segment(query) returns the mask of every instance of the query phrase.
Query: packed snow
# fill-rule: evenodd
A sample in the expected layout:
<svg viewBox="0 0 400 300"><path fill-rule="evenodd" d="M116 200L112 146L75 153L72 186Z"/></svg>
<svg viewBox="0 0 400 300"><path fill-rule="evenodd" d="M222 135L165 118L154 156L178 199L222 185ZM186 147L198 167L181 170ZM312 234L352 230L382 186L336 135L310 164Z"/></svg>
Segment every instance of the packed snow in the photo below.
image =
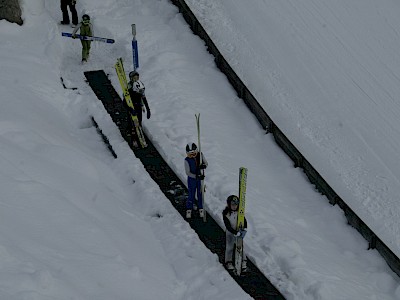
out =
<svg viewBox="0 0 400 300"><path fill-rule="evenodd" d="M385 0L377 2L372 0L331 1L327 0L281 1L254 0L250 6L240 1L186 0L224 56L281 129L332 187L387 245L396 255L400 257L400 242L398 238L400 231L400 207L398 203L400 175L400 100L400 23L398 19L400 7L397 1Z"/></svg>
<svg viewBox="0 0 400 300"><path fill-rule="evenodd" d="M201 113L202 147L209 163L206 174L206 208L221 225L226 196L238 193L238 169L242 166L249 168L246 215L250 228L245 240L248 256L283 294L288 299L400 299L400 281L375 250L367 250L367 243L347 222L340 208L330 206L326 198L317 193L305 176L276 145L271 135L267 135L217 68L203 41L193 34L176 7L166 0L95 0L77 1L78 14L90 14L96 36L116 39L116 44L93 43L89 63L82 65L80 41L60 36L62 31L72 32L72 27L59 25L61 14L58 0L22 0L24 26L0 21L1 102L0 121L0 185L2 191L0 217L0 299L249 299L210 251L201 243L196 234L175 210L125 142L102 105L85 81L84 71L103 69L108 74L116 90L120 92L118 80L113 67L117 57L124 58L127 72L132 68L131 24L136 24L139 47L140 72L152 113L151 119L143 121L145 131L174 171L185 182L183 163L186 143L197 141L194 113ZM379 41L362 39L386 28L368 26L370 35L364 33L367 17L390 24L395 33L399 9L392 2L385 0L378 7L370 1L358 8L358 0L349 4L307 1L272 2L254 1L253 6L234 0L226 2L200 0L188 2L203 20L223 51L230 53L231 63L270 113L275 122L285 130L316 167L321 167L329 182L367 216L390 239L397 226L394 188L397 161L395 155L396 110L386 111L394 102L397 87L386 90L384 75L395 81L398 38L388 42L389 32ZM115 160L90 122L91 115L96 119L118 156ZM367 101L349 87L357 84L369 96L368 103L375 103L375 109L361 101ZM374 97L387 94L386 102L380 106ZM369 190L369 197L358 203L358 198ZM286 21L286 27L274 24ZM330 12L330 19L321 12Z"/></svg>

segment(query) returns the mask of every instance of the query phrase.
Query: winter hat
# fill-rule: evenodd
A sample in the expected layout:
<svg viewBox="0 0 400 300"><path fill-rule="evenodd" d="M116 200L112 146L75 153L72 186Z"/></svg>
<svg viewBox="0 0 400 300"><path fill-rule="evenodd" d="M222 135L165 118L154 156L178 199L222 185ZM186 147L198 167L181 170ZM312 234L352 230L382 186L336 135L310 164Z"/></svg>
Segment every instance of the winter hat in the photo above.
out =
<svg viewBox="0 0 400 300"><path fill-rule="evenodd" d="M85 13L82 17L82 23L86 25L90 23L90 16L86 14Z"/></svg>
<svg viewBox="0 0 400 300"><path fill-rule="evenodd" d="M227 200L227 204L230 208L230 206L232 202L237 204L238 206L239 202L239 198L235 195L231 195L227 198L226 202Z"/></svg>
<svg viewBox="0 0 400 300"><path fill-rule="evenodd" d="M139 76L139 73L136 71L132 71L129 73L129 77L133 82L133 77L135 76Z"/></svg>
<svg viewBox="0 0 400 300"><path fill-rule="evenodd" d="M192 153L197 152L197 145L194 143L190 144L192 145L188 144L186 146L186 153Z"/></svg>

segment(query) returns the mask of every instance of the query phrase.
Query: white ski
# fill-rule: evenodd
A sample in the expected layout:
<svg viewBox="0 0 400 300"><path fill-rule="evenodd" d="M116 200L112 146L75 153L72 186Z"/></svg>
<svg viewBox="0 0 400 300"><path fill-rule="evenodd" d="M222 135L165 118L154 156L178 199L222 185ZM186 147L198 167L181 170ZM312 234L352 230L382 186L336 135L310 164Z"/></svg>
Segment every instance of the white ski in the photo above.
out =
<svg viewBox="0 0 400 300"><path fill-rule="evenodd" d="M202 154L201 150L200 133L200 113L196 114L195 114L197 130L198 138L198 144L200 159L200 165L202 165ZM205 187L204 180L205 179L201 180L201 192L203 200L203 222L206 222L207 218L207 213L205 207ZM201 170L203 176L204 174L204 170L205 169Z"/></svg>

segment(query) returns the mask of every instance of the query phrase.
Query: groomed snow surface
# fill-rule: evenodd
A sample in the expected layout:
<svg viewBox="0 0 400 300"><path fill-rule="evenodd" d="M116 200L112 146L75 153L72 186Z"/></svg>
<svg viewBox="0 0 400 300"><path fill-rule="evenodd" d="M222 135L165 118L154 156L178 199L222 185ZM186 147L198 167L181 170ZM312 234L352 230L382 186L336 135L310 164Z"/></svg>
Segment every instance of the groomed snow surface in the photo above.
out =
<svg viewBox="0 0 400 300"><path fill-rule="evenodd" d="M62 31L72 32L72 27L57 25L62 18L58 0L22 0L24 26L0 21L0 96L0 188L0 300L49 299L249 299L192 230L170 204L133 154L109 116L84 79L83 71L103 69L119 92L118 80L113 67L117 57L124 58L127 71L131 69L131 23L137 24L141 78L145 85L152 116L150 120L144 120L145 131L175 172L185 181L183 163L186 143L196 141L194 113L201 113L202 147L209 163L206 179L207 189L206 200L209 213L222 224L221 214L227 196L238 192L238 170L240 166L248 167L247 215L249 230L246 239L248 256L288 299L400 299L399 279L375 250L367 250L367 243L347 222L340 208L330 206L326 198L317 193L304 175L264 132L216 66L201 40L192 33L175 6L166 0L95 0L77 1L78 14L88 13L91 17L96 36L115 38L116 44L93 43L89 63L81 65L81 47L79 41L60 36ZM369 154L378 153L374 147L365 150L365 145L375 144L374 136L368 134L378 115L396 130L395 110L388 116L384 114L383 104L363 111L352 102L360 104L338 80L314 89L314 83L307 86L307 80L340 76L339 54L321 59L319 72L309 66L319 62L294 59L288 36L295 33L311 39L297 38L304 42L298 53L310 55L307 47L319 49L322 40L337 45L326 48L335 54L340 48L326 32L330 30L345 47L351 45L346 32L330 26L351 27L354 36L363 41L364 23L341 23L341 16L386 18L396 32L394 19L399 9L384 0L377 9L370 1L362 7L360 1L352 1L342 10L339 4L329 6L332 16L317 34L319 38L307 36L312 29L303 13L316 12L329 1L306 1L264 2L254 0L253 6L232 0L230 6L203 0L197 3L210 19L220 25L210 29L237 59L236 67L242 71L250 88L260 94L267 88L272 97L266 97L276 122L290 133L315 162L322 164L324 155L342 171L349 190L353 190L355 181L362 194L363 174L372 181L377 173L359 171ZM296 15L279 15L288 5L304 22L305 28L297 25L288 31L278 26L267 27L274 48L269 52L253 41L261 42L258 31L250 30L244 33L255 59L260 57L260 50L269 61L251 60L237 49L229 28L238 28L243 15L233 16L236 9L245 9L247 23L290 18ZM385 57L365 41L376 56L370 59L368 51L348 54L368 71L363 81L373 89L372 81L385 82L370 60L383 61L395 73L397 42L378 44L388 52ZM397 222L394 207L384 202L392 192L392 176L376 177L377 183L384 181L382 193L366 179L365 187L375 188L369 199L386 222L380 222L382 232ZM91 123L90 116L94 116L119 157L114 159ZM345 131L364 138L365 144L349 135L351 143L336 143L334 137L342 136ZM354 181L341 164L342 158L353 158ZM338 96L322 106L320 95L333 89ZM347 114L320 114L342 104L346 103ZM337 124L341 132L330 126L330 135L324 132L325 125L311 126L319 118L328 124ZM380 144L386 156L390 157L397 145ZM330 59L338 67L327 70L323 64ZM354 127L363 117L371 127ZM257 12L266 13L262 5L276 10L261 17ZM398 160L394 159L388 167L393 173ZM373 126L372 131L381 139L380 128ZM249 76L251 68L265 74ZM287 76L283 69L292 69L291 76ZM62 88L61 76L69 89ZM278 58L272 50L282 50ZM385 216L388 208L394 214ZM380 14L370 15L375 8ZM354 149L363 150L355 156ZM362 73L356 69L354 76Z"/></svg>

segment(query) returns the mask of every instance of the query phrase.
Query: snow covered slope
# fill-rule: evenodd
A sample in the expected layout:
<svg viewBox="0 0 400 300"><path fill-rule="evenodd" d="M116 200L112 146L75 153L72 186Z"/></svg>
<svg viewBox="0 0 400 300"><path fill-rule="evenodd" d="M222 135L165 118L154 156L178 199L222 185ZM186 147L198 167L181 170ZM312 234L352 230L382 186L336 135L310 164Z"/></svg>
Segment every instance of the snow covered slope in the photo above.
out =
<svg viewBox="0 0 400 300"><path fill-rule="evenodd" d="M398 17L400 10L399 3L388 0L378 2L353 0L349 1L272 1L254 0L250 5L242 1L217 2L210 0L186 0L189 5L225 57L275 122L317 170L346 202L396 254L400 256L400 243L398 237L400 230L400 208L398 202L400 175L400 104L398 100L400 93L400 24Z"/></svg>
<svg viewBox="0 0 400 300"><path fill-rule="evenodd" d="M288 299L400 299L399 280L375 251L367 251L365 241L347 225L340 209L331 206L311 186L301 171L293 169L292 163L263 131L215 65L200 39L193 35L175 6L166 0L94 0L78 1L78 13L91 15L96 35L115 38L116 44L93 43L90 60L86 65L80 65L80 42L61 37L60 32L73 29L57 25L61 17L58 1L50 0L23 0L24 27L0 21L0 62L1 66L0 79L0 164L1 168L0 229L0 299L248 299L213 256L200 242L184 220L177 214L133 155L102 106L84 80L83 71L104 69L117 89L118 82L113 66L117 57L123 57L127 66L131 63L131 23L137 24L141 72L152 113L151 120L144 120L145 129L173 169L184 180L183 162L186 143L196 139L194 114L200 112L202 117L202 147L209 163L206 180L208 210L222 225L221 214L227 196L238 191L237 175L240 166L248 167L247 215L249 230L245 240L249 256ZM270 90L284 99L296 96L277 67L274 72L261 77L260 90L266 85L276 87ZM117 161L111 156L89 121L93 114L118 155ZM305 112L290 110L291 103L283 101L275 109L282 117ZM208 12L208 17L216 16L224 23L219 9ZM78 90L64 90L60 82L61 75L67 86ZM259 2L264 5L285 5L278 2ZM198 1L206 7L219 3ZM337 119L325 117L326 121L333 125ZM277 27L276 37L285 36ZM247 132L257 132L253 137ZM344 152L349 157L355 154Z"/></svg>

